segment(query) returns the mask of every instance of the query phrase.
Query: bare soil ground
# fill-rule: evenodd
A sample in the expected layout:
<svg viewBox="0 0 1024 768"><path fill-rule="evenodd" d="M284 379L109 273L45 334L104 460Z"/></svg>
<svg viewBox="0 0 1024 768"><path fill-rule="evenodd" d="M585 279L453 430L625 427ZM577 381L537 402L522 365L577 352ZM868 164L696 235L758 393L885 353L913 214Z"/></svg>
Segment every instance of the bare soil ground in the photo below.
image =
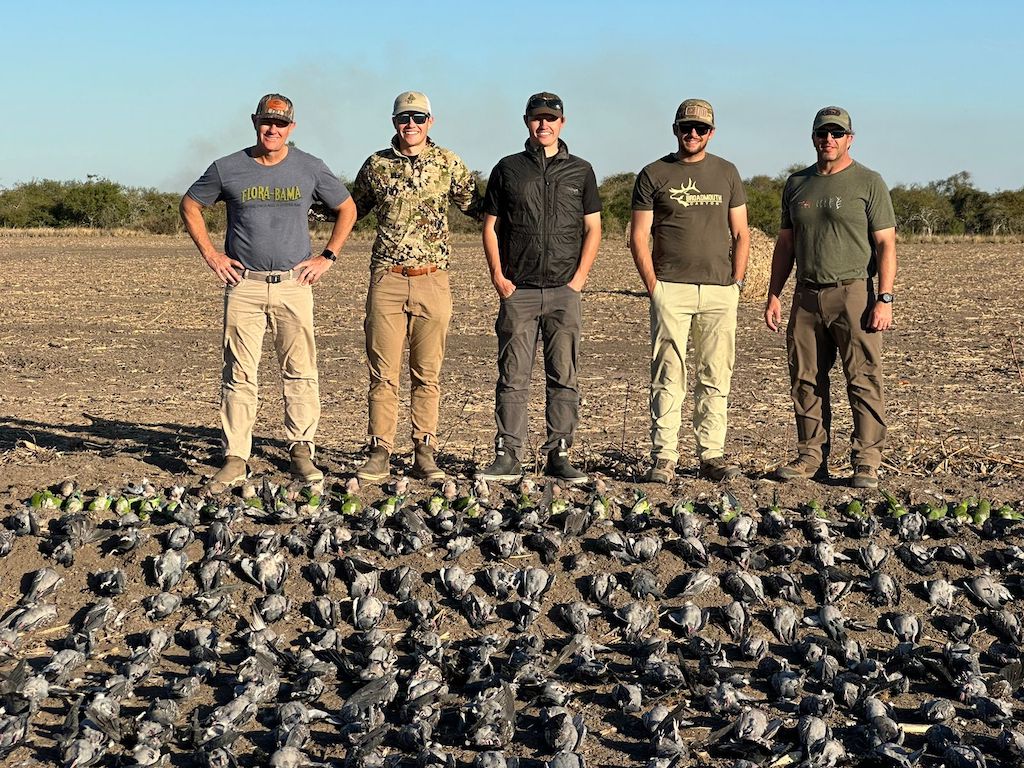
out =
<svg viewBox="0 0 1024 768"><path fill-rule="evenodd" d="M0 235L5 292L0 311L0 512L5 518L35 491L71 478L83 489L117 487L146 477L158 486L197 486L219 463L218 403L222 291L185 238ZM890 429L882 486L909 504L979 498L1020 509L1024 499L1024 319L1014 276L1021 272L1018 244L901 246L895 328L885 339ZM585 297L580 386L584 398L575 455L588 470L604 474L613 493L627 500L647 465L648 305L626 250L616 241L603 246ZM745 471L729 488L745 509L754 513L774 503L791 510L813 499L832 510L852 498L846 483L849 414L840 370L833 375L836 424L830 483L775 484L764 475L794 453L794 438L783 337L765 330L758 301L741 305L727 447ZM452 280L455 307L443 379L441 465L465 487L475 464L491 458L495 345L493 322L498 306L476 241L457 245ZM317 456L332 481L345 481L360 460L366 420L362 323L369 243L352 243L315 292L323 410ZM584 752L595 765L614 766L646 760L643 733L611 707L608 684L579 702L593 733ZM281 482L287 463L281 432L280 380L269 342L261 372L261 397L252 470ZM86 593L86 573L116 565L96 547L86 547L64 574L56 628L29 637L20 652L39 665L80 607L95 599ZM580 599L582 577L622 565L576 542L564 554L581 556L552 566L557 582L546 600L552 605ZM27 536L0 563L0 610L13 606L24 588L24 575L50 563ZM684 457L674 486L644 488L655 504L687 499L714 503L721 491L695 476L694 462ZM8 757L16 763L54 762L54 728L65 712L51 699L36 731L39 742ZM138 612L105 638L93 671L108 670L125 655L124 639L151 626ZM117 603L126 609L156 590L145 580L143 562L161 550L156 536L130 558L129 590ZM532 444L543 442L543 386L537 370L531 410ZM666 553L650 566L664 585L688 569ZM183 673L189 661L180 648L168 657L164 683ZM227 634L258 594L242 592L236 617L224 616L218 625ZM566 628L546 612L537 625L548 638L565 638ZM875 627L879 612L859 600L843 607ZM519 754L544 757L535 733L523 735ZM291 581L295 606L312 596L308 584L296 576ZM310 627L295 608L295 624L281 634L291 640ZM459 618L450 627L453 638L481 636ZM411 561L425 573L435 573L441 563L423 555ZM717 588L700 597L709 608L729 600ZM892 640L873 629L864 642L889 649ZM615 627L604 617L597 620L599 639L615 636ZM399 451L409 452L407 414L402 414ZM476 549L460 562L468 571L483 565ZM692 456L692 436L682 434L682 456ZM917 592L904 611L928 607ZM342 754L321 734L323 755ZM208 691L195 702L208 707L220 693ZM512 499L508 490L494 489L494 504ZM382 489L364 489L364 502L381 498ZM506 615L492 632L500 635L512 624ZM991 545L969 537L979 556ZM336 705L344 691L333 691L323 703ZM804 561L797 569L809 578L815 567ZM189 551L194 563L203 553L198 542ZM251 743L266 748L266 736L253 735ZM946 577L961 578L967 571L952 567ZM540 563L534 553L515 567ZM405 454L395 459L397 470L409 464ZM858 493L869 506L881 497ZM369 553L382 568L394 563ZM254 522L241 532L254 533L263 527ZM574 498L585 504L588 492L576 491Z"/></svg>

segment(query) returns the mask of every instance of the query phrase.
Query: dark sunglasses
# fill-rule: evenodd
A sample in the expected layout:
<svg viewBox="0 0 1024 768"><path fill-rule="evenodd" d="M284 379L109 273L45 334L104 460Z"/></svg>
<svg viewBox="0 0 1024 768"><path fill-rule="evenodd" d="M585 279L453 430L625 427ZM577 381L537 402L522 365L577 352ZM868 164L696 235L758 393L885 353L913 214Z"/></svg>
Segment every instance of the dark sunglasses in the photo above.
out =
<svg viewBox="0 0 1024 768"><path fill-rule="evenodd" d="M535 97L529 101L527 106L528 110L537 109L543 107L563 111L563 102L559 99L550 99L539 97Z"/></svg>
<svg viewBox="0 0 1024 768"><path fill-rule="evenodd" d="M815 138L819 140L824 140L830 137L834 139L839 139L846 136L850 133L843 129L816 129L814 133Z"/></svg>
<svg viewBox="0 0 1024 768"><path fill-rule="evenodd" d="M682 136L686 136L690 134L691 130L696 132L699 137L702 137L710 133L711 127L705 124L683 123L676 123L676 127Z"/></svg>
<svg viewBox="0 0 1024 768"><path fill-rule="evenodd" d="M397 124L406 125L412 122L418 125L423 125L429 118L428 114L417 112L415 113L401 113L394 118Z"/></svg>

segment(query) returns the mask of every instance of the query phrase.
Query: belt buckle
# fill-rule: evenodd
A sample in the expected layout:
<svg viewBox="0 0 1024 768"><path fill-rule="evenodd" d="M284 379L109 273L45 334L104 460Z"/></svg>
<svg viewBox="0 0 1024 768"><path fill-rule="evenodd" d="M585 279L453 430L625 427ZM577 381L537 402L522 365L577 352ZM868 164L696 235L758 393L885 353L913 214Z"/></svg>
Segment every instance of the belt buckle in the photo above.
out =
<svg viewBox="0 0 1024 768"><path fill-rule="evenodd" d="M405 277L409 277L409 267L407 266L403 266L401 272L402 276Z"/></svg>
<svg viewBox="0 0 1024 768"><path fill-rule="evenodd" d="M268 275L266 279L268 284L277 284L281 282L282 278L281 274L275 274L271 275Z"/></svg>

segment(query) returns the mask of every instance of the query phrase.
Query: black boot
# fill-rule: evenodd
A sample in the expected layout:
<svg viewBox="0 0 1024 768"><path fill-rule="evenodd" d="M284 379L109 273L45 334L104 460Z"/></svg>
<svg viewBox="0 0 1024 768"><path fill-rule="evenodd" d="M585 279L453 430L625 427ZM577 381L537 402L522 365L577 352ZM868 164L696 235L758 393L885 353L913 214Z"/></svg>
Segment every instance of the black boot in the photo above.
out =
<svg viewBox="0 0 1024 768"><path fill-rule="evenodd" d="M476 477L488 481L509 482L519 480L522 475L522 466L513 450L505 447L502 439L498 437L494 462L476 472Z"/></svg>
<svg viewBox="0 0 1024 768"><path fill-rule="evenodd" d="M561 439L556 447L548 453L545 471L546 476L559 479L568 484L580 484L588 481L587 475L573 467L568 458L568 450L565 440Z"/></svg>

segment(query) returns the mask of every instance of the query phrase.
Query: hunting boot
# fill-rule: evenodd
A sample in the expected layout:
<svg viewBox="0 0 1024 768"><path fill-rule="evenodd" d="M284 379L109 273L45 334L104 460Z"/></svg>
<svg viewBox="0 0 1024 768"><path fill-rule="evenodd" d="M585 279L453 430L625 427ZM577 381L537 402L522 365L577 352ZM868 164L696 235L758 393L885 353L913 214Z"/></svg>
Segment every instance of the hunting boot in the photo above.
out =
<svg viewBox="0 0 1024 768"><path fill-rule="evenodd" d="M513 449L505 447L502 438L498 438L495 453L495 458L493 462L476 473L477 478L487 481L509 482L518 480L522 475L522 466Z"/></svg>
<svg viewBox="0 0 1024 768"><path fill-rule="evenodd" d="M415 478L431 481L442 480L446 474L436 465L433 445L428 434L422 441L418 440L414 441L414 460L410 475Z"/></svg>
<svg viewBox="0 0 1024 768"><path fill-rule="evenodd" d="M219 494L245 480L247 473L247 463L239 457L228 455L225 459L222 468L215 473L206 484L205 489L213 494Z"/></svg>
<svg viewBox="0 0 1024 768"><path fill-rule="evenodd" d="M546 476L561 480L568 484L576 484L585 483L588 479L587 475L573 467L568 458L568 449L565 439L560 439L557 446L548 453L545 471Z"/></svg>
<svg viewBox="0 0 1024 768"><path fill-rule="evenodd" d="M360 481L369 482L380 482L390 477L390 453L388 449L378 442L376 438L372 438L368 456L364 463L357 469L356 476Z"/></svg>
<svg viewBox="0 0 1024 768"><path fill-rule="evenodd" d="M675 478L675 466L676 462L668 459L657 459L654 465L648 471L645 476L644 481L650 483L668 484Z"/></svg>
<svg viewBox="0 0 1024 768"><path fill-rule="evenodd" d="M723 456L711 458L701 462L699 470L699 475L704 478L716 482L726 482L738 477L741 473L740 467L733 463Z"/></svg>
<svg viewBox="0 0 1024 768"><path fill-rule="evenodd" d="M312 457L311 443L297 442L290 447L290 472L293 477L308 482L316 482L324 479L324 473L313 464Z"/></svg>
<svg viewBox="0 0 1024 768"><path fill-rule="evenodd" d="M829 478L825 460L818 460L811 456L801 453L796 459L776 469L774 473L775 479L786 481L801 479L811 479L820 480Z"/></svg>
<svg viewBox="0 0 1024 768"><path fill-rule="evenodd" d="M863 489L873 489L878 487L879 482L877 469L871 466L863 465L857 465L852 476L850 485L854 488Z"/></svg>

